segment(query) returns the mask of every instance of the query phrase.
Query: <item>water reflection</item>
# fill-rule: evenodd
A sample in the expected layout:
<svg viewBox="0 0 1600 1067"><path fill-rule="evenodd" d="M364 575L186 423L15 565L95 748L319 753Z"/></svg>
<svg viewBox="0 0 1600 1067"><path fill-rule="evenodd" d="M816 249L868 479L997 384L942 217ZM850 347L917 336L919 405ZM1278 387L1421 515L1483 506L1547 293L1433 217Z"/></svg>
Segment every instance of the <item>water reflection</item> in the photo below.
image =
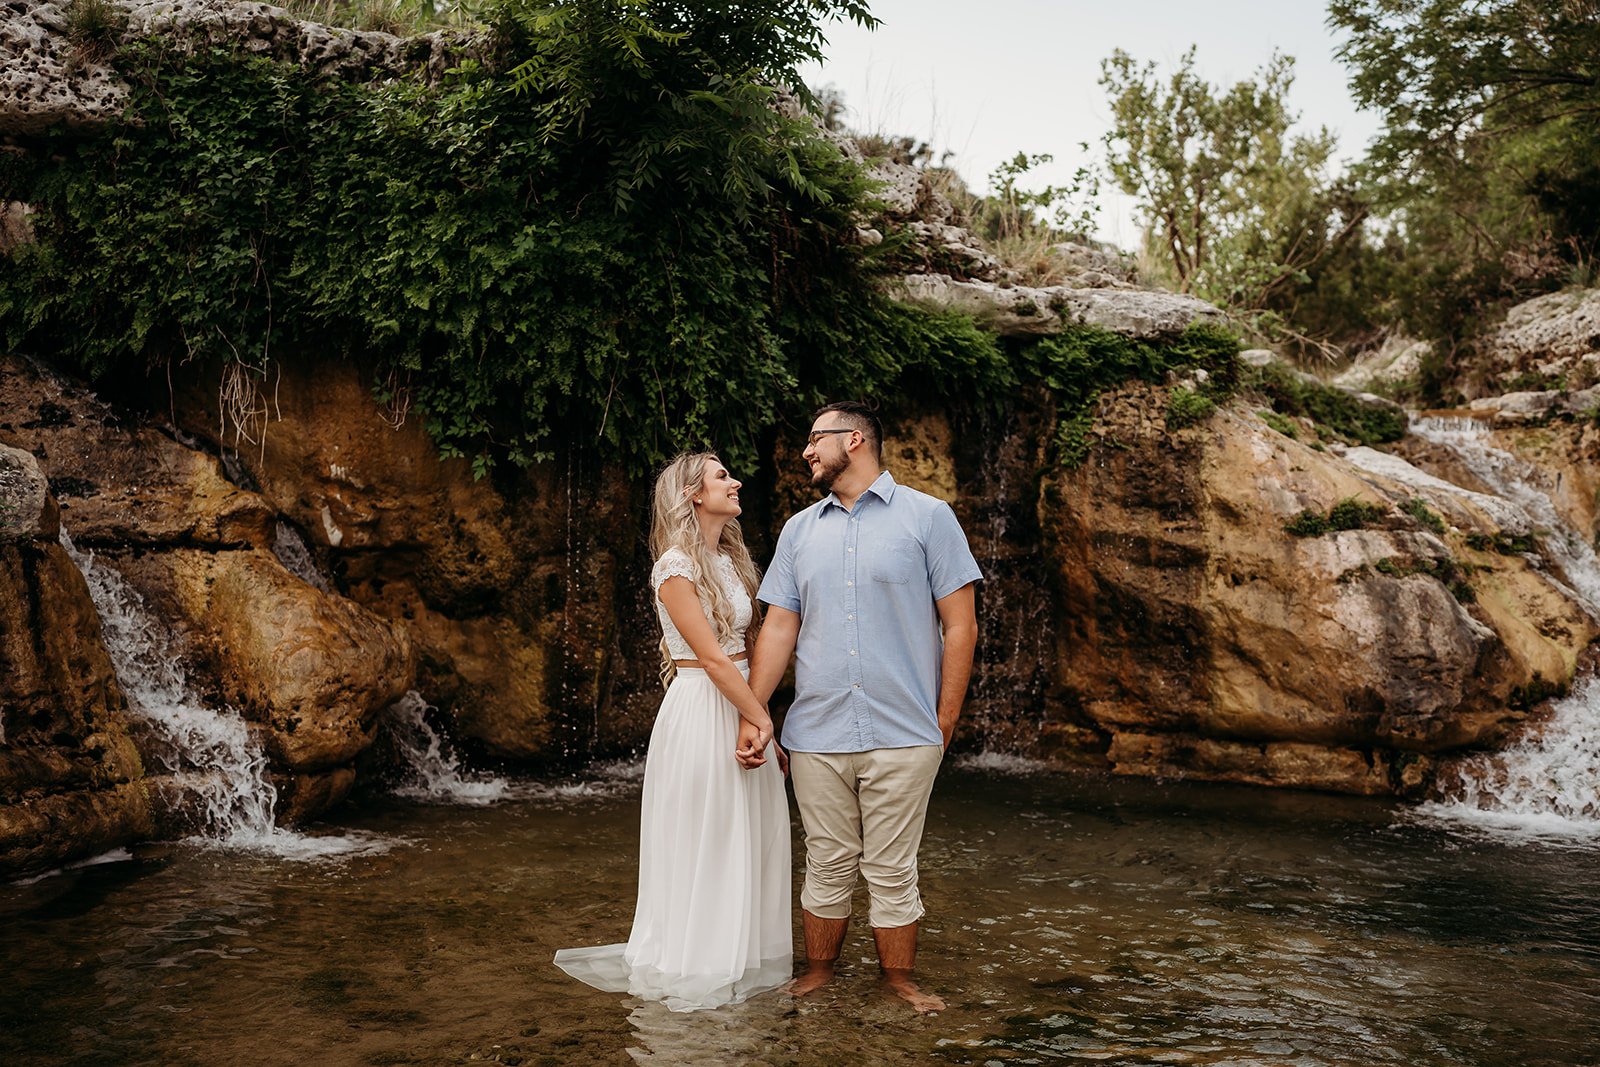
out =
<svg viewBox="0 0 1600 1067"><path fill-rule="evenodd" d="M1254 790L1011 773L968 767L950 770L935 791L924 857L925 918L921 974L952 1006L938 1017L917 1017L879 990L869 930L852 929L835 985L802 1003L777 993L719 1012L681 1014L578 986L548 964L555 947L615 940L627 930L636 875L637 783L623 768L586 782L516 783L495 807L445 808L368 798L339 829L404 840L388 852L315 866L178 845L135 851L130 859L0 890L0 967L12 989L0 1002L0 1062L294 1063L591 1062L833 1064L842 1062L1307 1064L1585 1064L1600 1045L1600 872L1585 853L1467 840L1403 821L1385 802Z"/></svg>

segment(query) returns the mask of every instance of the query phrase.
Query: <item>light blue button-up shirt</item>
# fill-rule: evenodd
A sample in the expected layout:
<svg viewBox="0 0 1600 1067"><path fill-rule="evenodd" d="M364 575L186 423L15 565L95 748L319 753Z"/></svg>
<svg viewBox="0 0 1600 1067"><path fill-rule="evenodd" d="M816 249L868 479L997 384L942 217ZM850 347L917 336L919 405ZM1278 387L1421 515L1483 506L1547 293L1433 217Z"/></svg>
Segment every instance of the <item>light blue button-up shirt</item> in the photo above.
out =
<svg viewBox="0 0 1600 1067"><path fill-rule="evenodd" d="M898 484L884 471L847 512L833 493L792 517L784 527L757 596L762 602L798 613L801 619L796 652L796 697L784 721L781 742L793 751L829 753L943 744L936 714L944 642L935 601L983 577L951 507L937 498Z"/></svg>

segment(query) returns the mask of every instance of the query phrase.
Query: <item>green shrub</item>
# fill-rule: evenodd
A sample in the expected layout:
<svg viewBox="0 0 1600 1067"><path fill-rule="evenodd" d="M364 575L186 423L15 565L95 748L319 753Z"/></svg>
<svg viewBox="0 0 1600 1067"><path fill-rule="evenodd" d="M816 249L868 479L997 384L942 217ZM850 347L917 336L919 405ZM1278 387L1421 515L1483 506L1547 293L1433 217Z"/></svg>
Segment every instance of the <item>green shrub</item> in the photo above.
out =
<svg viewBox="0 0 1600 1067"><path fill-rule="evenodd" d="M1264 397L1279 414L1309 418L1328 436L1334 436L1356 444L1375 445L1399 440L1407 432L1406 416L1403 410L1365 403L1347 391L1307 379L1278 362L1258 367L1247 367L1242 374L1241 388Z"/></svg>
<svg viewBox="0 0 1600 1067"><path fill-rule="evenodd" d="M1182 387L1176 387L1169 393L1165 420L1166 426L1170 431L1192 425L1210 417L1216 411L1216 403L1212 398L1197 391Z"/></svg>
<svg viewBox="0 0 1600 1067"><path fill-rule="evenodd" d="M1325 515L1312 509L1304 509L1285 524L1284 529L1294 537L1316 537L1331 532L1362 528L1382 521L1388 513L1387 507L1369 504L1350 496L1339 501Z"/></svg>
<svg viewBox="0 0 1600 1067"><path fill-rule="evenodd" d="M1446 526L1442 518L1436 513L1431 510L1423 499L1416 497L1412 497L1402 506L1404 510L1421 524L1441 536L1446 533Z"/></svg>
<svg viewBox="0 0 1600 1067"><path fill-rule="evenodd" d="M1521 534L1515 535L1500 531L1493 534L1475 533L1468 534L1465 539L1467 546L1477 551L1492 552L1503 555L1515 555L1537 552L1537 541L1533 534Z"/></svg>
<svg viewBox="0 0 1600 1067"><path fill-rule="evenodd" d="M1270 409L1263 409L1255 412L1268 426L1276 432L1292 439L1298 439L1298 432L1296 426L1285 417Z"/></svg>
<svg viewBox="0 0 1600 1067"><path fill-rule="evenodd" d="M1088 454L1095 402L1102 391L1134 379L1152 383L1164 381L1169 370L1205 372L1205 380L1195 395L1215 403L1233 394L1239 382L1238 337L1224 327L1198 321L1170 341L1160 342L1131 338L1094 327L1076 327L1039 340L1019 353L1018 370L1025 379L1042 381L1055 395L1060 405L1055 450L1057 460L1067 467L1076 466Z"/></svg>
<svg viewBox="0 0 1600 1067"><path fill-rule="evenodd" d="M1358 529L1381 521L1388 514L1388 509L1384 506L1368 504L1352 496L1341 500L1335 504L1328 514L1328 523L1330 530L1347 530Z"/></svg>

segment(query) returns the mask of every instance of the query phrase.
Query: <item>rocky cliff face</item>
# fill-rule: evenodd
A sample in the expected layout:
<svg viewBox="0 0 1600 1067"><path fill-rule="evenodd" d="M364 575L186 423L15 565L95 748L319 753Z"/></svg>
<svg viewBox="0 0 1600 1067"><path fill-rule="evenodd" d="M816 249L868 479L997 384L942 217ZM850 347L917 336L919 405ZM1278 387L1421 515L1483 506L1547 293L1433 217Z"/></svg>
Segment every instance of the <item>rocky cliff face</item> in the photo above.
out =
<svg viewBox="0 0 1600 1067"><path fill-rule="evenodd" d="M361 365L282 356L271 418L249 423L245 439L216 417L224 383L192 367L113 408L43 366L14 357L0 358L0 438L19 449L0 453L0 869L35 866L149 833L158 814L83 581L55 539L56 521L131 584L174 633L206 695L243 712L268 751L286 821L322 812L348 793L384 708L413 686L439 707L455 737L481 758L547 766L641 748L659 701L657 635L647 582L647 487L574 447L550 464L476 480L464 462L442 459L418 420L379 406ZM1087 462L1065 470L1051 458L1056 403L1040 389L991 410L956 401L934 409L887 400L886 461L897 478L953 503L983 568L979 662L959 742L1134 774L1187 776L1373 794L1416 792L1441 753L1493 743L1538 695L1569 680L1598 626L1536 554L1499 549L1538 532L1449 453L1410 437L1390 453L1298 442L1241 401L1186 430L1167 427L1168 388L1139 385L1100 398ZM1167 337L1216 310L1187 297L1137 290L1088 256L1074 280L1044 289L1015 286L918 171L884 163L885 216L863 221L861 240L907 226L927 270L895 283L902 298L967 312L1004 336L1030 337L1084 323L1142 339ZM1545 487L1571 525L1594 534L1600 434L1571 388L1515 400L1499 394L1525 373L1588 375L1587 296L1507 323L1507 359L1482 398L1503 446L1553 473ZM437 62L460 42L326 31L261 6L191 1L126 6L133 28L196 41L241 34L249 47L361 78ZM15 138L54 122L101 123L122 98L87 65L61 75L60 8L41 3L0 42L29 61L0 83L0 131ZM749 473L747 537L762 558L788 513L811 502L794 443L780 440L762 470ZM19 69L78 88L61 97L16 88ZM9 211L8 239L26 240L25 212Z"/></svg>
<svg viewBox="0 0 1600 1067"><path fill-rule="evenodd" d="M262 731L280 788L281 818L291 821L314 814L342 798L354 781L353 761L372 741L379 714L414 684L415 659L408 632L290 572L274 552L277 514L264 498L229 481L217 459L130 413L114 411L85 390L30 361L7 357L0 361L0 433L37 459L60 503L61 521L77 544L120 573L168 625L189 653L208 698L239 710Z"/></svg>
<svg viewBox="0 0 1600 1067"><path fill-rule="evenodd" d="M38 463L25 451L0 445L0 872L44 867L109 849L153 833L151 803L141 760L129 736L124 699L101 638L99 620L83 578L58 541L58 512Z"/></svg>

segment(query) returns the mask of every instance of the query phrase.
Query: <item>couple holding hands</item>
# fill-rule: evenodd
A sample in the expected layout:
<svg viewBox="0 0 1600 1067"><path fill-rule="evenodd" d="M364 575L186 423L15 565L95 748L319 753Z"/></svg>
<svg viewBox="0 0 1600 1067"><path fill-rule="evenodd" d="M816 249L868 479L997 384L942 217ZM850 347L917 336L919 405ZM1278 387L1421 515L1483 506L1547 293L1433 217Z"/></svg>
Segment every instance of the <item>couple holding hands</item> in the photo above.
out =
<svg viewBox="0 0 1600 1067"><path fill-rule="evenodd" d="M626 944L560 950L555 965L592 986L691 1011L733 1003L784 984L799 997L831 980L846 931L858 871L870 887L870 922L886 987L922 1013L945 1006L913 981L921 903L916 861L932 784L966 696L977 635L974 583L983 578L950 505L895 482L881 464L882 428L871 408L842 401L818 410L803 454L822 499L786 522L766 577L759 576L738 527L740 484L711 453L678 456L656 480L650 543L667 689L648 744L642 800L638 894L632 930ZM791 775L805 833L806 869L801 898L807 969L793 977L789 819L783 774ZM787 714L780 748L766 707L792 656L796 656L796 697Z"/></svg>

